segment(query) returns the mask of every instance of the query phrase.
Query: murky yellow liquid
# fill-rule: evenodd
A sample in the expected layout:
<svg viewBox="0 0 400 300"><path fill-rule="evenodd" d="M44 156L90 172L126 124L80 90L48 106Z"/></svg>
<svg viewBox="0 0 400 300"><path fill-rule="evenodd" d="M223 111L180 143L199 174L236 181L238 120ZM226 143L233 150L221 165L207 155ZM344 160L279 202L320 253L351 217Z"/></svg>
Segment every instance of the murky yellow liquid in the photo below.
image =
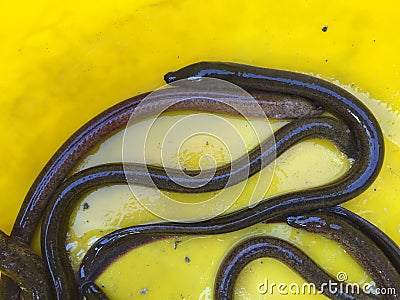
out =
<svg viewBox="0 0 400 300"><path fill-rule="evenodd" d="M1 3L0 16L2 22L0 56L0 83L2 115L0 119L1 161L3 171L0 175L0 229L9 233L23 199L33 181L48 160L62 143L85 122L106 108L133 95L163 86L163 74L194 62L204 60L230 61L302 72L321 77L341 85L357 95L373 112L379 120L385 135L385 162L379 177L367 191L343 205L380 227L396 242L400 243L400 206L397 196L400 191L400 57L400 42L397 38L397 17L400 5L395 1L381 1L376 4L359 1L284 1L141 1L97 2L82 3L74 0L59 6L49 1L30 3L23 1L8 1ZM280 237L295 243L333 276L344 270L352 282L364 283L370 280L364 272L338 244L321 237L305 233L281 224L275 225L260 224L237 232L223 235L202 237L182 237L164 240L136 249L114 263L97 281L112 299L212 299L215 274L224 255L239 241L253 235L266 234ZM128 187L119 186L100 189L88 195L76 209L77 216L72 219L69 244L75 266L86 250L99 236L121 227L155 221L157 217L145 210L132 195ZM295 146L278 159L268 195L319 185L334 179L348 169L348 161L332 144L322 141L308 141ZM256 288L264 282L304 283L301 278L284 265L271 259L262 259L249 264L242 273L236 285L236 299L323 299L325 296L262 294ZM219 165L230 160L228 153L218 141L199 136L184 145L180 154L165 152L167 165L176 166L176 161L188 168L197 167L199 158L205 154L213 156ZM122 133L118 133L82 162L81 168L107 161L120 161ZM231 210L246 205L256 182L269 174L265 173L251 178ZM158 121L160 129L193 112L169 113ZM245 122L237 118L228 117L244 135L248 149L256 143L246 131ZM172 194L181 202L205 200L204 195L192 196ZM160 160L156 145L146 152L155 163ZM157 198L153 190L141 188L141 195ZM83 209L83 203L89 203L89 209ZM321 30L322 26L328 26L326 33ZM278 127L284 122L277 122L272 125Z"/></svg>

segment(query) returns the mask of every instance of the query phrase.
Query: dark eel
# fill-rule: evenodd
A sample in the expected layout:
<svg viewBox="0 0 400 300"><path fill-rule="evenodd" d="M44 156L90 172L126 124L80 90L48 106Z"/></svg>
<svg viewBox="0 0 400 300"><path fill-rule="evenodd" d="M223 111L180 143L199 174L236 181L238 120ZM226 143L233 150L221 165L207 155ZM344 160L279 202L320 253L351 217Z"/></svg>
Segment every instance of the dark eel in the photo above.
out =
<svg viewBox="0 0 400 300"><path fill-rule="evenodd" d="M171 84L178 79L194 79L198 80L204 77L215 78L227 81L247 90L257 90L267 92L282 93L304 97L343 120L353 132L358 151L358 156L349 173L328 187L322 187L307 191L301 192L297 195L292 194L293 198L288 205L295 207L293 199L301 198L301 202L305 203L311 209L337 205L353 198L362 192L373 182L380 170L383 162L384 150L383 136L377 120L364 104L353 95L336 85L324 80L303 74L287 71L264 68L232 63L214 62L200 62L185 67L175 72L167 73L164 77L165 81ZM325 205L328 201L331 205Z"/></svg>
<svg viewBox="0 0 400 300"><path fill-rule="evenodd" d="M179 89L179 91L170 88L165 94L158 93L154 94L147 93L136 96L119 103L103 112L84 125L67 140L57 151L43 169L32 185L22 204L13 228L11 235L28 244L32 241L33 235L50 200L59 186L70 173L79 161L95 146L109 136L125 127L134 112L138 119L150 115L156 111L160 105L170 106L168 110L196 110L235 114L239 116L239 112L228 105L222 103L217 99L223 99L225 103L240 107L241 111L245 113L247 117L259 117L259 110L249 103L250 96L235 93L232 97L232 91L219 90L215 91L198 91ZM315 115L322 113L321 108L316 106L306 99L296 96L274 93L267 93L251 90L261 108L267 117L284 118L298 118ZM16 299L18 290L4 275L0 284L5 286L3 290L5 299ZM146 99L145 105L141 102Z"/></svg>
<svg viewBox="0 0 400 300"><path fill-rule="evenodd" d="M377 227L363 218L356 214L340 206L325 209L325 213L338 217L345 221L362 232L378 246L396 270L400 275L400 250L398 245L389 237L382 231Z"/></svg>
<svg viewBox="0 0 400 300"><path fill-rule="evenodd" d="M340 282L325 271L302 251L290 243L278 238L272 237L260 236L245 240L234 247L224 258L218 270L214 287L214 300L232 300L234 295L234 285L240 273L247 264L257 259L265 257L275 258L288 266L306 280L307 282L315 284L317 292L320 292L331 299L338 300L353 300L380 299L376 296L362 293L350 293L340 290ZM329 282L334 284L331 289L328 287ZM286 291L290 295L288 291L286 286Z"/></svg>
<svg viewBox="0 0 400 300"><path fill-rule="evenodd" d="M36 254L27 246L23 243L9 237L4 232L0 231L0 271L5 275L9 277L21 287L23 294L25 300L33 299L42 300L52 299L52 293L46 272L41 257Z"/></svg>
<svg viewBox="0 0 400 300"><path fill-rule="evenodd" d="M219 113L240 114L236 110L221 102L221 100L231 104L245 112L247 117L259 117L259 111L255 110L254 106L248 107L250 96L233 94L229 91L199 91L166 89L164 94L153 94L147 93L136 96L117 104L98 115L83 126L70 137L57 151L43 169L31 187L22 205L13 228L12 235L27 243L31 241L36 227L42 215L55 191L82 158L95 146L112 134L125 127L134 112L137 119L145 117L154 113L160 105L169 106L169 110L198 110ZM264 112L266 116L285 118L310 116L322 113L321 109L302 97L275 93L269 93L254 91L258 103ZM145 105L140 105L140 110L135 110L146 97ZM293 104L288 106L287 102Z"/></svg>
<svg viewBox="0 0 400 300"><path fill-rule="evenodd" d="M375 179L382 165L383 155L383 137L376 120L364 105L351 94L328 82L309 76L291 72L224 63L198 63L166 75L167 83L181 78L210 77L226 80L245 89L271 93L285 94L286 96L303 97L311 101L318 107L322 107L346 123L354 136L357 150L355 162L349 172L333 183L312 189L278 196L262 202L253 209L244 209L212 220L212 226L207 226L207 221L190 224L190 231L198 231L197 234L220 233L236 230L259 222L269 218L273 219L281 215L297 214L320 208L325 208L345 202L363 192ZM130 115L141 100L139 96L120 104L98 116L72 136L55 155L38 177L25 200L12 234L27 241L30 239L43 211L57 188L79 160L99 141L126 124ZM94 248L95 256L103 251L107 252L113 245L129 244L129 240L140 232L151 234L164 234L157 224L140 226L119 230L99 240ZM171 234L187 234L185 224L169 223ZM191 108L188 100L189 105L176 106L176 109L197 109L195 102ZM151 107L143 113L151 113ZM262 163L259 161L255 164L261 167ZM227 111L225 107L221 112Z"/></svg>
<svg viewBox="0 0 400 300"><path fill-rule="evenodd" d="M400 293L400 275L382 250L366 235L362 232L356 229L348 220L348 218L339 213L333 214L329 212L319 211L296 216L288 217L287 222L290 226L303 229L309 232L320 234L341 244L370 275L378 288L393 288ZM383 295L383 299L399 299L400 294L395 295Z"/></svg>
<svg viewBox="0 0 400 300"><path fill-rule="evenodd" d="M192 234L211 234L224 233L240 229L264 221L286 215L295 215L322 208L326 208L340 204L355 197L364 191L376 178L382 166L384 151L383 136L377 121L370 111L354 96L336 85L317 78L302 74L279 70L261 68L229 63L206 62L194 64L172 73L168 73L165 77L167 84L179 79L209 77L225 80L247 89L299 95L308 99L343 120L351 129L358 151L355 162L346 174L332 183L311 189L276 196L266 201L261 201L255 208L247 208L204 222L193 223L189 225L172 223L137 226L121 229L107 235L96 242L88 252L84 260L79 276L83 279L88 273L97 273L90 271L98 257L104 257L111 253L117 255L118 251L127 250L139 234L157 235Z"/></svg>
<svg viewBox="0 0 400 300"><path fill-rule="evenodd" d="M400 281L399 276L400 271L396 266L400 258L400 249L389 237L378 228L361 217L346 209L338 206L308 213L302 216L291 216L287 217L283 216L270 220L267 222L287 222L290 226L300 228L312 232L317 232L324 235L328 238L333 239L346 248L354 259L359 262L378 284L377 287L395 288L398 293ZM101 253L97 260L91 258L85 257L81 266L80 280L80 285L84 285L86 289L92 285L92 289L98 288L94 282L97 278L114 260L124 253L132 248L136 248L150 242L150 238L157 240L165 238L169 233L172 237L171 226L166 223L165 231L165 235L155 235L143 234L137 235L136 239L130 241L129 245L119 244L115 243L114 246L119 248L109 248ZM314 277L308 280L314 283L319 282L319 278ZM310 274L310 267L305 264L306 271ZM386 295L390 299L398 299L392 295ZM240 273L240 268L231 270ZM220 277L216 279L220 281L226 280ZM82 289L81 291L84 295L86 290ZM309 221L311 216L316 217L310 219L315 222ZM317 273L321 272L318 267ZM320 229L315 227L320 225ZM298 273L302 275L303 271ZM363 295L368 298L369 295ZM159 224L161 229L162 224Z"/></svg>
<svg viewBox="0 0 400 300"><path fill-rule="evenodd" d="M125 127L133 113L137 114L137 118L142 118L151 115L161 105L170 106L168 110L198 110L221 113L239 114L233 108L223 104L220 100L230 103L236 107L240 106L241 110L245 112L247 117L259 117L259 110L254 116L254 106L248 107L249 97L236 95L232 96L230 92L216 91L203 92L195 91L195 97L189 97L191 90L187 91L168 89L169 93L152 95L147 93L136 96L117 104L98 115L83 126L68 139L57 151L43 169L31 187L21 207L11 235L16 236L27 243L31 241L35 230L50 200L57 188L85 155L95 146L112 134ZM298 118L322 113L321 109L302 97L275 93L262 93L254 91L258 103L267 117L288 118ZM140 105L140 111L135 110L145 97L147 99L146 105ZM287 102L293 103L289 106ZM287 111L288 107L293 109Z"/></svg>
<svg viewBox="0 0 400 300"><path fill-rule="evenodd" d="M87 169L73 175L60 187L51 201L44 218L42 229L42 250L54 284L57 288L56 293L59 299L76 297L75 278L70 265L65 247L65 238L67 234L70 216L77 201L88 192L102 186L113 184L127 184L127 178L130 183L134 182L139 185L152 186L153 181L158 188L171 191L188 193L208 191L213 188L206 185L200 185L196 188L178 185L181 180L178 176L174 176L174 170L169 170L167 175L164 168L134 164L127 165L117 164L106 164ZM263 142L265 151L261 152L259 146L249 152L250 162L247 161L247 154L232 163L232 170L230 164L217 168L211 182L218 186L226 184L226 175L234 178L233 184L237 183L260 170L262 166L259 161L264 161L268 164L285 151L290 147L300 141L309 138L327 138L332 141L346 153L351 156L354 150L352 146L351 135L347 127L340 121L331 117L314 117L294 121L277 130L273 137L268 138ZM197 233L195 225L178 223L173 226L182 226L181 231ZM213 229L213 220L204 223L208 231ZM149 184L147 178L150 174L152 180ZM114 248L120 251L119 247Z"/></svg>

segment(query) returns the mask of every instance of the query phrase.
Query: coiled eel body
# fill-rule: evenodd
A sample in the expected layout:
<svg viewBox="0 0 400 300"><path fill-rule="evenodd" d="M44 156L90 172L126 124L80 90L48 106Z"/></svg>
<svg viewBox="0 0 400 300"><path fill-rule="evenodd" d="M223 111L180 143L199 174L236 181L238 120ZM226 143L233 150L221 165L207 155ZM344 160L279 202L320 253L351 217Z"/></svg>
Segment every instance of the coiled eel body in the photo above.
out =
<svg viewBox="0 0 400 300"><path fill-rule="evenodd" d="M166 74L165 78L168 84L180 79L196 79L208 77L226 80L254 94L258 102L265 112L268 105L277 108L275 112L265 113L269 117L284 118L290 116L275 104L280 99L289 100L303 108L295 117L310 116L321 113L321 107L338 118L321 117L294 121L281 130L285 134L276 138L276 152L278 156L293 144L306 138L329 138L347 154L356 159L349 172L334 182L316 188L285 194L261 201L256 207L235 212L206 221L188 224L176 223L164 223L136 226L118 230L98 240L85 257L78 276L79 290L90 299L107 297L92 282L104 267L96 263L100 257L110 264L114 258L133 248L169 235L198 234L214 234L234 231L264 221L269 221L287 216L296 216L311 211L324 209L333 211L333 206L340 204L362 193L375 179L382 165L384 149L382 133L376 120L367 108L354 96L333 84L307 75L285 71L261 68L229 63L205 62L191 65L178 71ZM138 111L137 107L147 94L138 96L114 106L89 122L70 138L51 159L37 179L26 197L11 235L28 244L44 211L48 207L42 232L42 249L45 254L46 265L52 277L54 292L58 299L74 298L78 296L75 277L71 269L65 249L66 217L59 214L64 209L68 218L75 202L85 193L98 186L127 183L125 175L133 177L139 185L147 185L141 178L148 166L133 165L124 172L120 164L102 165L79 173L62 183L73 168L88 151L106 137L125 126L134 111L138 118L149 115L160 102L170 104L171 109L194 109L225 113L232 113L227 106L215 101L216 93L205 92L200 96L189 98L171 90L171 96L155 97ZM178 192L206 192L224 188L230 175L236 184L245 179L242 170L246 168L250 170L249 177L271 162L273 150L261 152L259 147L249 152L250 164L241 159L218 169L215 177L197 189L186 189L178 184L179 177L172 181L163 168L149 167L152 180L158 188ZM393 268L397 268L399 259L393 243L376 232L374 241L382 248L382 252L389 257ZM242 106L248 117L254 110L242 99L232 98L229 94L218 92L219 96ZM357 228L371 229L366 223L358 222ZM267 140L265 144L269 150L275 145ZM288 223L295 220L287 218ZM194 170L192 175L199 174ZM295 99L301 99L302 104Z"/></svg>

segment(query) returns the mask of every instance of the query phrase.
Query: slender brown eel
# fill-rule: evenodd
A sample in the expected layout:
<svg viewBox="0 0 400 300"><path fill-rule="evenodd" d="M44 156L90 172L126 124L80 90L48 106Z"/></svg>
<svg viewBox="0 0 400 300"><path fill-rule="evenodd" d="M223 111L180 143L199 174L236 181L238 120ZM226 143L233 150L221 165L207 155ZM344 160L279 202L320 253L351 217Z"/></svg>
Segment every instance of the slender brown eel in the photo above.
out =
<svg viewBox="0 0 400 300"><path fill-rule="evenodd" d="M341 120L351 129L344 132L353 139L349 146L356 145L350 151L355 160L349 172L334 182L313 189L285 194L261 201L256 207L244 209L207 221L188 224L176 223L166 223L137 226L118 230L100 239L88 252L79 274L81 290L85 284L85 290L95 298L96 288L83 282L87 274L96 274L95 261L100 258L126 251L140 239L144 241L156 236L172 234L213 234L234 231L267 220L289 215L295 215L340 204L362 193L375 179L382 165L384 149L382 133L376 120L367 108L354 96L335 85L323 80L302 74L278 70L260 68L236 64L207 62L194 64L165 76L167 83L186 78L200 80L203 76L225 80L254 93L262 110L271 105L268 101L268 96L286 99L277 111L284 107L287 99L303 99L312 103L315 114L320 113L322 108ZM73 176L61 185L72 169L92 147L115 131L124 127L134 111L138 119L150 115L161 105L168 106L172 109L190 109L226 113L232 113L230 105L239 106L246 116L261 117L246 97L232 97L230 93L206 91L188 98L187 92L182 94L172 89L160 96L152 95L147 103L139 107L146 94L135 97L119 104L104 112L77 131L57 152L43 170L33 185L23 204L12 233L26 243L30 241L42 215L51 200L42 230L42 248L51 277L57 299L75 299L78 295L75 278L72 272L65 249L66 223L64 215L70 215L75 199L94 188L107 184L120 184L126 182L125 174L143 185L142 177L150 173L141 166L135 165L124 172L118 165L101 166ZM249 154L249 163L242 159L229 165L229 170L223 168L217 169L216 175L198 188L189 188L190 192L206 192L225 188L228 179L232 177L236 183L252 175L271 162L275 153L274 144L267 139L266 152L256 148ZM333 127L328 128L325 121L317 122L319 127L325 130L319 136L313 121L307 119L295 121L294 128L276 139L276 150L278 156L290 145L306 137L324 137ZM151 180L160 188L181 192L189 192L186 188L179 185L179 176L173 181L163 173L164 168L150 168ZM340 137L332 140L340 145ZM221 104L220 97L229 105ZM274 117L283 117L275 111ZM193 177L193 182L199 178Z"/></svg>
<svg viewBox="0 0 400 300"><path fill-rule="evenodd" d="M370 238L361 232L357 230L340 214L331 214L328 212L320 211L287 218L287 223L291 226L303 229L309 232L320 234L341 244L360 264L370 275L378 288L393 288L400 293L400 276L398 272L378 246L372 242ZM399 299L400 294L393 295L383 295L383 299Z"/></svg>
<svg viewBox="0 0 400 300"><path fill-rule="evenodd" d="M374 295L365 294L361 292L352 294L345 291L340 290L340 282L320 268L315 262L299 249L293 245L283 240L273 237L260 236L248 239L235 246L226 256L220 266L217 274L214 289L214 300L230 300L234 298L234 285L241 270L249 263L254 260L265 257L269 257L274 258L284 263L306 280L307 282L314 283L317 291L334 300L379 299ZM334 284L329 288L330 282ZM286 291L290 296L288 287ZM279 294L276 290L274 294Z"/></svg>
<svg viewBox="0 0 400 300"><path fill-rule="evenodd" d="M25 300L34 299L52 299L52 293L44 267L42 259L27 246L20 242L7 236L4 232L0 231L0 271L9 277L21 287L23 294Z"/></svg>
<svg viewBox="0 0 400 300"><path fill-rule="evenodd" d="M364 104L353 95L338 86L324 80L303 74L287 71L256 67L241 64L217 62L200 62L185 67L175 72L167 73L164 78L168 84L180 79L194 79L198 80L204 77L216 78L230 82L244 89L290 94L304 97L343 120L353 132L359 154L350 172L327 190L323 187L315 189L304 194L303 201L307 202L309 206L314 206L314 202L330 202L331 206L345 202L366 189L376 177L382 165L384 152L384 145L382 133L377 120Z"/></svg>
<svg viewBox="0 0 400 300"><path fill-rule="evenodd" d="M324 235L329 238L333 239L346 248L351 255L359 262L378 284L378 287L390 288L399 291L399 269L396 269L396 264L400 258L400 251L397 245L390 240L385 234L372 224L357 215L346 209L341 207L333 207L308 213L307 216L313 216L315 212L319 217L312 218L311 221L303 216L280 217L269 221L272 222L286 222L292 226L304 229L311 232L317 232ZM86 287L81 291L85 295L86 290L92 285L92 289L100 289L94 284L95 279L99 276L116 257L127 251L123 244L119 245L115 244L118 248L108 249L97 261L87 260L88 266L86 266L85 258L80 269L85 273L80 275L80 282ZM167 225L165 235L138 235L135 241L131 241L130 248L136 248L150 242L152 237L158 240L167 237L170 229ZM392 297L397 294L391 293L385 296L389 299L398 299ZM240 273L240 269L236 269L235 266L231 266L234 272ZM311 282L316 283L317 281L314 277ZM318 226L322 228L314 228ZM91 294L94 297L93 291ZM217 280L224 280L220 278Z"/></svg>
<svg viewBox="0 0 400 300"><path fill-rule="evenodd" d="M353 95L333 84L307 75L278 70L260 68L236 64L207 62L194 64L173 73L169 73L164 77L168 83L178 79L189 78L213 77L231 82L245 89L254 89L269 92L275 92L299 95L310 100L342 119L351 129L358 151L356 159L349 172L334 182L312 189L280 195L259 203L256 207L243 209L205 222L192 223L189 225L172 223L137 226L118 230L99 239L88 252L84 260L79 276L84 279L87 274L97 272L90 270L98 258L107 256L108 253L113 253L113 249L129 249L129 245L135 244L135 236L146 234L150 235L185 234L211 234L224 233L240 229L267 220L272 219L285 215L294 215L313 210L334 206L353 198L363 192L373 181L379 172L382 165L384 149L382 132L375 118L367 108Z"/></svg>
<svg viewBox="0 0 400 300"><path fill-rule="evenodd" d="M86 193L101 186L113 184L126 184L127 178L139 185L148 185L147 176L149 175L158 188L172 191L189 193L209 190L214 187L223 188L226 184L226 175L234 177L233 185L249 175L254 174L260 170L262 166L259 162L263 159L267 164L275 159L275 151L278 156L290 147L303 139L323 137L330 139L340 147L345 152L349 154L353 151L350 132L346 126L339 120L329 117L314 117L294 121L280 128L272 137L263 142L265 151L261 152L259 146L249 152L250 162L240 158L229 166L223 166L217 169L214 176L211 180L214 186L200 185L196 188L181 186L179 177L174 177L174 170L169 170L168 177L163 168L133 164L129 165L113 164L102 165L84 170L74 175L65 182L56 193L45 215L42 228L42 250L54 284L58 288L55 292L60 299L76 296L75 278L71 268L65 248L65 237L67 233L70 215L77 201ZM180 227L181 232L199 234L192 224L177 223L176 226ZM212 231L214 227L212 219L204 224L207 231ZM103 257L101 261L106 265L106 261ZM121 251L120 247L114 249ZM240 226L246 226L243 222ZM226 215L225 220L230 218Z"/></svg>
<svg viewBox="0 0 400 300"><path fill-rule="evenodd" d="M336 206L318 210L316 212L321 214L328 215L333 218L341 221L339 222L346 222L350 226L354 228L360 232L370 240L374 245L380 249L390 263L399 275L400 273L400 248L393 240L377 227L368 221L344 207ZM289 224L297 218L293 216L280 216L276 218L268 220L269 221L264 223L271 223L276 222L278 223L285 222Z"/></svg>
<svg viewBox="0 0 400 300"><path fill-rule="evenodd" d="M247 117L258 116L259 111L255 111L254 107L249 107L249 98L244 96L232 95L228 92L204 92L196 91L194 97L190 97L191 91L175 91L169 88L167 93L159 94L142 94L119 103L100 114L84 125L63 144L46 165L37 178L25 198L14 226L12 234L29 243L32 238L36 227L49 201L57 188L72 170L77 163L96 145L107 137L126 126L132 114L135 113L136 118L142 118L152 114L160 105L169 106L169 110L200 110L221 113L239 114L238 112L221 102L221 100L235 107L240 106L241 111L245 112ZM302 97L275 93L265 93L255 92L259 104L267 116L276 116L284 118L301 117L322 113L320 109ZM281 105L282 101L294 102L292 110L287 110L288 105ZM147 101L140 107L140 111L135 110L145 97Z"/></svg>
<svg viewBox="0 0 400 300"><path fill-rule="evenodd" d="M254 107L254 101L249 101L250 96L230 91L215 91L179 90L169 89L165 92L153 94L146 93L123 101L103 112L84 125L63 144L48 162L34 182L23 202L12 231L11 236L16 237L25 243L29 244L44 212L51 198L59 186L82 158L96 145L107 137L126 126L132 114L135 113L136 118L142 118L158 111L160 106L169 107L169 110L200 110L221 113L240 114L232 107L239 107L241 112L245 113L247 117L258 116L260 109ZM323 110L302 97L273 93L253 91L259 105L267 117L284 118L299 118L307 116L320 114ZM4 277L1 283L7 285L4 289L4 299L15 299L15 286ZM141 102L146 98L145 105Z"/></svg>
<svg viewBox="0 0 400 300"><path fill-rule="evenodd" d="M400 273L400 249L398 245L383 232L378 228L369 222L358 215L340 206L325 209L325 213L338 217L345 221L352 226L355 227L362 232L379 247L396 270L399 275Z"/></svg>

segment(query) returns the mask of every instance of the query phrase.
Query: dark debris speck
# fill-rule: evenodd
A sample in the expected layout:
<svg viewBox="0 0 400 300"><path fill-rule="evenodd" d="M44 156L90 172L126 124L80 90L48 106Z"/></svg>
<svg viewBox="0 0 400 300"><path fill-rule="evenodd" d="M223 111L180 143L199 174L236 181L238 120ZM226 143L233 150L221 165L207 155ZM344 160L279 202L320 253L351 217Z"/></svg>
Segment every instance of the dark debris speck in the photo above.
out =
<svg viewBox="0 0 400 300"><path fill-rule="evenodd" d="M174 250L176 250L178 246L178 244L182 242L181 240L175 240L174 243Z"/></svg>
<svg viewBox="0 0 400 300"><path fill-rule="evenodd" d="M185 258L185 262L190 263L191 260L190 259L187 255Z"/></svg>
<svg viewBox="0 0 400 300"><path fill-rule="evenodd" d="M141 291L140 289L140 294L147 294L148 292L148 290L146 289L142 289Z"/></svg>
<svg viewBox="0 0 400 300"><path fill-rule="evenodd" d="M83 205L83 210L85 210L89 209L90 206L89 205L86 201Z"/></svg>
<svg viewBox="0 0 400 300"><path fill-rule="evenodd" d="M323 32L326 32L328 30L328 26L323 26L322 29Z"/></svg>

